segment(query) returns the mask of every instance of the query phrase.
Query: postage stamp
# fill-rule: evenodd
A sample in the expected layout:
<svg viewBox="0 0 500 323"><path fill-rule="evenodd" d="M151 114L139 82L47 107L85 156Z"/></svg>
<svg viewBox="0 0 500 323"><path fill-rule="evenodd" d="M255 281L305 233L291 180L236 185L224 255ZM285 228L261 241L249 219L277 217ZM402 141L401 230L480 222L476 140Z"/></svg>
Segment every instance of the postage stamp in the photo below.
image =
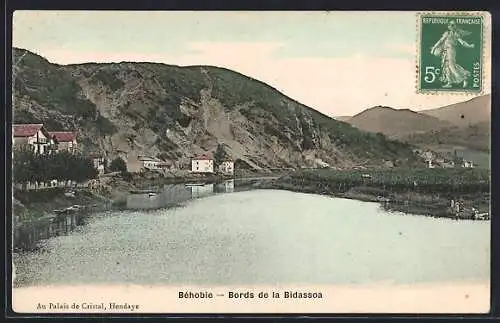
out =
<svg viewBox="0 0 500 323"><path fill-rule="evenodd" d="M419 42L418 47L419 52L418 77L417 85L419 92L443 92L480 93L483 89L483 39L483 26L484 22L482 14L465 14L461 13L451 14L421 13L418 17Z"/></svg>
<svg viewBox="0 0 500 323"><path fill-rule="evenodd" d="M425 13L405 11L296 11L76 11L16 10L13 15L12 82L12 174L6 219L12 239L6 239L11 297L11 316L114 314L245 314L322 313L390 314L489 313L491 296L491 135L491 17L486 13ZM421 78L415 91L419 64ZM483 135L471 136L471 128Z"/></svg>

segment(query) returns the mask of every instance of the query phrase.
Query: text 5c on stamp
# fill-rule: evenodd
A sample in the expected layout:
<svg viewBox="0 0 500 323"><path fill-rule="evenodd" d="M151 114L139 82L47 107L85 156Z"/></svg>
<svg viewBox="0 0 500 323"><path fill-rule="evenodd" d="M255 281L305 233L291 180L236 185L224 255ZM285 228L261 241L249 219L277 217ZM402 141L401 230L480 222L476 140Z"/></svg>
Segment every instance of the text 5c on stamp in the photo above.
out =
<svg viewBox="0 0 500 323"><path fill-rule="evenodd" d="M431 92L445 92L478 93L482 92L483 86L483 16L479 14L443 14L423 13L418 15L419 40L418 53L418 79L417 83L418 91L422 93Z"/></svg>

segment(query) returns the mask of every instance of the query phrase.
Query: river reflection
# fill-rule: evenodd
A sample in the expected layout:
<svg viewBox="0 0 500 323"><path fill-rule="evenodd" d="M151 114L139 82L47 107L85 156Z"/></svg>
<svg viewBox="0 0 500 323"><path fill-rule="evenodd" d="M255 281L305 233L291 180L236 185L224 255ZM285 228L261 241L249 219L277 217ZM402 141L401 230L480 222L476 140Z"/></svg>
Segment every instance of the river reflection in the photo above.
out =
<svg viewBox="0 0 500 323"><path fill-rule="evenodd" d="M213 184L168 184L163 186L159 192L153 193L132 194L128 195L126 206L127 209L156 209L174 205L193 199L201 198L220 193L229 193L234 192L235 185L234 180L229 180L221 183Z"/></svg>
<svg viewBox="0 0 500 323"><path fill-rule="evenodd" d="M235 191L235 180L228 180L221 183L213 184L169 184L165 185L156 193L132 194L128 194L125 209L136 210L159 209L174 206L186 201L223 193L230 193ZM37 248L40 241L46 240L52 237L68 234L78 226L86 224L86 220L91 211L78 211L73 213L56 215L52 214L41 218L37 218L32 221L17 224L13 229L13 246L14 250L33 250ZM255 181L250 180L248 181L238 181L237 185L242 190L251 189Z"/></svg>

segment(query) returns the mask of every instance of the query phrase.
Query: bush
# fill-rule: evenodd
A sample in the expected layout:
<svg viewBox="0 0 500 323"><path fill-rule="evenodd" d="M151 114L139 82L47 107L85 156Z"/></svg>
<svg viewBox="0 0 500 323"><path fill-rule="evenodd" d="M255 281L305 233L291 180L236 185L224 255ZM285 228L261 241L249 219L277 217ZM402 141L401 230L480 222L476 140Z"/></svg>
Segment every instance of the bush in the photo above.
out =
<svg viewBox="0 0 500 323"><path fill-rule="evenodd" d="M79 182L98 177L97 171L94 167L93 162L88 158L80 154L72 154L66 151L62 151L57 153L39 155L34 153L30 146L14 147L12 166L14 183L25 183L29 181L47 182L53 180L69 180Z"/></svg>
<svg viewBox="0 0 500 323"><path fill-rule="evenodd" d="M121 175L124 180L129 182L133 180L133 174L127 171L123 171L121 174Z"/></svg>
<svg viewBox="0 0 500 323"><path fill-rule="evenodd" d="M115 157L117 158L113 159L109 166L109 170L112 172L123 172L121 173L127 172L127 166L125 161L120 157Z"/></svg>

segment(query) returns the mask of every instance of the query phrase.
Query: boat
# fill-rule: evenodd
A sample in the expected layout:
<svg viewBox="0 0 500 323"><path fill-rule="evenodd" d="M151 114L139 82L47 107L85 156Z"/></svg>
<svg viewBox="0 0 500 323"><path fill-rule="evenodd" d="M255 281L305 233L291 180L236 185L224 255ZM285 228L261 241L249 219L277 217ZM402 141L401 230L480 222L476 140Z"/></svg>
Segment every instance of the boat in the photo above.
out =
<svg viewBox="0 0 500 323"><path fill-rule="evenodd" d="M150 198L157 195L157 194L153 192L149 192L151 193L148 193L148 195Z"/></svg>
<svg viewBox="0 0 500 323"><path fill-rule="evenodd" d="M203 183L188 183L184 185L187 187L200 186L204 186L207 184Z"/></svg>
<svg viewBox="0 0 500 323"><path fill-rule="evenodd" d="M132 194L147 194L152 193L156 194L156 190L152 190L150 189L148 190L130 190L129 192Z"/></svg>

